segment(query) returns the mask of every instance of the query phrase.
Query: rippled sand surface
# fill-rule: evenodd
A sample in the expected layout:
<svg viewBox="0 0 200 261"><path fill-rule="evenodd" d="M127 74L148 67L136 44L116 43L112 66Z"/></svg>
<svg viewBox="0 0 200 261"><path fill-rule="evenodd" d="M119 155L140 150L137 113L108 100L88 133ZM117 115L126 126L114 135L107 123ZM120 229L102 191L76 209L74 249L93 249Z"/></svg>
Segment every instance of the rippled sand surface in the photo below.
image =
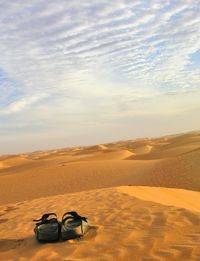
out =
<svg viewBox="0 0 200 261"><path fill-rule="evenodd" d="M183 134L153 139L145 139L125 141L88 147L84 147L37 152L10 156L0 157L0 260L69 260L186 260L200 260L200 175L200 132ZM40 244L34 239L32 219L40 217L45 212L56 212L60 218L65 211L74 210L89 218L90 224L90 231L82 239L50 244Z"/></svg>

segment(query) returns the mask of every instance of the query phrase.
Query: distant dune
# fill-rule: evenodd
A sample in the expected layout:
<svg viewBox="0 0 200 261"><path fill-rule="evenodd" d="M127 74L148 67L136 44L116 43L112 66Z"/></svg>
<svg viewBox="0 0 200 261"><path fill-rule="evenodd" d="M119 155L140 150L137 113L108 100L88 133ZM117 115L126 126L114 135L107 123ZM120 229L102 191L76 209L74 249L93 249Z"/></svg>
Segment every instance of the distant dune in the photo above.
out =
<svg viewBox="0 0 200 261"><path fill-rule="evenodd" d="M127 141L110 144L99 145L88 147L80 147L77 149L65 149L49 151L43 151L3 158L0 162L0 202L1 204L33 199L35 198L60 194L83 191L85 190L125 185L136 185L181 188L200 191L200 132L198 132L181 135L171 136L154 139L150 139ZM23 183L23 189L20 188Z"/></svg>
<svg viewBox="0 0 200 261"><path fill-rule="evenodd" d="M199 246L200 232L200 132L193 132L188 134L174 135L153 139L144 139L124 141L87 147L81 147L47 151L41 151L19 155L0 157L0 260L89 260L173 260L200 260L200 250ZM40 245L34 240L32 219L38 217L46 212L56 211L60 216L67 210L76 210L82 214L89 217L91 228L83 240Z"/></svg>

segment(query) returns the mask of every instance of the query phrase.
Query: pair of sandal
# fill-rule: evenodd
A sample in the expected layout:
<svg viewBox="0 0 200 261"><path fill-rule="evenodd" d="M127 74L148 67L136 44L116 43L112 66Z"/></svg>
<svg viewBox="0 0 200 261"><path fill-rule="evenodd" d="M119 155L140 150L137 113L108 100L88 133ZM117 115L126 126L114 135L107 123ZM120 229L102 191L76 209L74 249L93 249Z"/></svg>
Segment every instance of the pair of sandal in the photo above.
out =
<svg viewBox="0 0 200 261"><path fill-rule="evenodd" d="M87 218L85 217L80 216L77 212L73 211L69 212L67 212L63 215L61 223L58 221L56 213L47 213L43 215L40 219L36 219L32 221L36 222L34 230L35 234L37 240L41 242L53 242L57 241L61 238L63 240L67 240L77 238L82 236L88 231L89 227L87 222Z"/></svg>

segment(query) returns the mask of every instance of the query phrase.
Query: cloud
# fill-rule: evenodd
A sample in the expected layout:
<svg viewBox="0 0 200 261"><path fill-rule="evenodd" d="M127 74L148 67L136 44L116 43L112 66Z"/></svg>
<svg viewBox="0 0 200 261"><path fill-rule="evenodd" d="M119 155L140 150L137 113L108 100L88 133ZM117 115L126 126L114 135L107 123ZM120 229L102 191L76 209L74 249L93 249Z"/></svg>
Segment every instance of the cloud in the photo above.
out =
<svg viewBox="0 0 200 261"><path fill-rule="evenodd" d="M11 103L7 106L6 110L2 111L2 113L7 114L9 114L19 112L23 110L23 109L27 109L27 107L29 107L34 104L35 104L41 100L44 100L42 99L46 96L43 94L41 95L34 96L28 97L24 97L16 101Z"/></svg>
<svg viewBox="0 0 200 261"><path fill-rule="evenodd" d="M0 86L2 94L0 98L0 113L8 118L2 122L1 126L11 120L10 115L15 115L22 124L31 114L32 126L40 121L50 129L56 120L66 130L68 124L83 125L89 122L111 122L118 117L129 117L141 114L169 113L182 111L185 103L190 110L194 102L192 95L198 93L200 80L200 72L199 63L195 57L200 47L200 19L199 15L200 7L198 1L187 0L176 2L156 0L144 1L117 0L113 2L105 1L73 1L57 0L27 1L17 0L13 2L3 0L0 4L0 51L1 55L0 64ZM171 110L166 110L167 103L171 104ZM170 99L174 95L174 100L170 103ZM179 99L183 96L187 98Z"/></svg>

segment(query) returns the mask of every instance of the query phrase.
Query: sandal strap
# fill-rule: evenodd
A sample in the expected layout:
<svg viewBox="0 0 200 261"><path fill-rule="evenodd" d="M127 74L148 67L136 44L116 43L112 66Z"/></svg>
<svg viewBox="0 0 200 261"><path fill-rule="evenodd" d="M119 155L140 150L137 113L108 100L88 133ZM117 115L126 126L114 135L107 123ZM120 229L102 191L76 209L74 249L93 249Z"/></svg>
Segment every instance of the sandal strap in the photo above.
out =
<svg viewBox="0 0 200 261"><path fill-rule="evenodd" d="M80 216L77 212L73 211L69 211L71 212L67 212L63 214L62 221L62 222L64 225L65 221L70 219L76 221L78 220L81 221L81 230L82 228L82 223L83 221L87 222L87 218L85 217Z"/></svg>
<svg viewBox="0 0 200 261"><path fill-rule="evenodd" d="M32 220L35 222L39 222L35 224L38 225L48 223L52 221L53 220L57 221L58 222L56 213L45 213L47 214L43 214L43 215L40 219L36 219ZM52 216L50 215L55 216L49 219L47 218L50 216Z"/></svg>
<svg viewBox="0 0 200 261"><path fill-rule="evenodd" d="M70 216L74 217L78 216L77 212L73 211L69 211L69 212L64 213L62 217L62 221L65 217L66 216Z"/></svg>

